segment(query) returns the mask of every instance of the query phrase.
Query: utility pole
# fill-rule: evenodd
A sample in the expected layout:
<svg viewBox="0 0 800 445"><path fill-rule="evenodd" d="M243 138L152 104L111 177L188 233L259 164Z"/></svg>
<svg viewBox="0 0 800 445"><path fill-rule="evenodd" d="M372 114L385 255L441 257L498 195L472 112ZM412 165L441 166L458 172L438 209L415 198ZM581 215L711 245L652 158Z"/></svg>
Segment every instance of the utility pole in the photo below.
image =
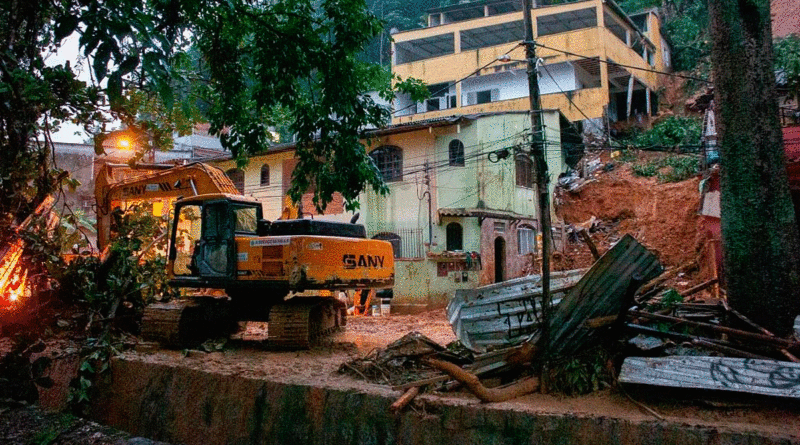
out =
<svg viewBox="0 0 800 445"><path fill-rule="evenodd" d="M550 214L550 206L548 182L549 177L545 151L545 141L543 129L538 78L536 67L537 60L535 52L535 44L532 27L531 0L522 0L525 32L525 42L530 103L531 111L531 129L532 133L531 154L533 161L537 192L540 223L542 234L542 316L540 345L543 349L544 361L541 378L544 391L547 387L547 374L550 346L549 330L551 306L550 283L551 223Z"/></svg>
<svg viewBox="0 0 800 445"><path fill-rule="evenodd" d="M432 248L432 199L430 183L429 165L428 161L425 161L424 166L424 174L425 172L424 182L426 189L422 196L424 198L427 193L428 199L428 226L429 252Z"/></svg>

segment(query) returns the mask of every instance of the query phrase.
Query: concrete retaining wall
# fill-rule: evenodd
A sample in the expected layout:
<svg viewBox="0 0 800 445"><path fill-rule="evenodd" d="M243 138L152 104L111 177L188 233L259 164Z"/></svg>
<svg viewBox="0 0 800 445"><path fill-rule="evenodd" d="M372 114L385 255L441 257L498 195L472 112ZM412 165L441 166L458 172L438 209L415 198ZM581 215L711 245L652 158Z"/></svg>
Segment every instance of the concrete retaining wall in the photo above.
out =
<svg viewBox="0 0 800 445"><path fill-rule="evenodd" d="M800 440L787 437L765 437L756 433L722 431L712 427L692 427L684 424L652 421L637 422L612 418L541 414L504 410L488 405L452 401L442 402L427 397L424 412L409 410L398 416L391 415L387 410L398 394L387 391L340 390L278 383L266 380L240 377L132 360L114 359L111 372L102 384L94 415L95 420L125 430L132 434L177 444L278 444L282 445L327 444L343 445L354 444L554 444L622 444L629 445L662 444L732 444L800 444Z"/></svg>

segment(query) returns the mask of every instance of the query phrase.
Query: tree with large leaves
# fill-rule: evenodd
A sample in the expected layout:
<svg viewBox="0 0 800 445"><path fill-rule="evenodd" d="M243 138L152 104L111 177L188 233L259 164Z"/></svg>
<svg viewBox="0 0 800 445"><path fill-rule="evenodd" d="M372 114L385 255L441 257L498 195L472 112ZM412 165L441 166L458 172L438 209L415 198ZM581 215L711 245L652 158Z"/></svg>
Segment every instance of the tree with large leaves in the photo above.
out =
<svg viewBox="0 0 800 445"><path fill-rule="evenodd" d="M296 138L298 163L289 194L297 201L305 190L313 189L315 204L322 210L335 192L341 192L349 209L357 207L357 196L366 186L385 193L385 185L361 143L365 128L385 125L389 112L364 91L378 89L385 99L391 96L390 76L381 68L358 60L359 51L381 31L381 21L367 11L364 0L56 0L36 1L6 0L0 15L2 45L9 49L0 55L0 184L0 214L22 213L54 188L60 173L50 170L47 132L66 119L78 123L97 134L98 148L103 136L98 129L103 120L118 119L146 135L149 144L166 145L171 133L201 114L239 162L270 147L272 127L284 123ZM70 63L48 68L43 55L58 50L69 35L79 34L81 52L91 60L92 85L80 81ZM396 88L422 94L419 82L392 80Z"/></svg>

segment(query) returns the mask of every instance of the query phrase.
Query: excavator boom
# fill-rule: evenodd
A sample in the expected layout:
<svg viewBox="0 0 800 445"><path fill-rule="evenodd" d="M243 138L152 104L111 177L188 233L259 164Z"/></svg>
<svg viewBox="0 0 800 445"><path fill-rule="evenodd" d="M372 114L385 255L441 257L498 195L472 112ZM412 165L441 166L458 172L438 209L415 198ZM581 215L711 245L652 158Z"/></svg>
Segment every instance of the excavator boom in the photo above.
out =
<svg viewBox="0 0 800 445"><path fill-rule="evenodd" d="M180 166L149 164L130 166L126 164L104 164L95 179L95 196L97 204L97 238L98 250L102 252L110 241L110 228L112 209L124 204L182 197L188 197L211 193L240 194L230 179L220 169L199 162Z"/></svg>

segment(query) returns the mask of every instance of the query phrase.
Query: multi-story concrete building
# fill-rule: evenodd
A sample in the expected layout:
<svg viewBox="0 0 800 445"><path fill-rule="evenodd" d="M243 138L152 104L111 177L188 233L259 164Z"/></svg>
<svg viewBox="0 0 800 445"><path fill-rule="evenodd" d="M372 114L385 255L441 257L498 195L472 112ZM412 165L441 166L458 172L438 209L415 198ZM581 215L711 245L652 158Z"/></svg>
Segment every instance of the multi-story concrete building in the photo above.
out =
<svg viewBox="0 0 800 445"><path fill-rule="evenodd" d="M634 116L641 117L657 112L659 82L658 74L646 70L665 71L670 70L670 45L661 35L660 22L655 9L628 16L611 0L590 0L555 3L545 0L532 9L533 33L537 47L542 108L559 110L572 122L583 122L586 130L597 131L604 117L612 122ZM525 59L523 13L520 0L483 0L429 10L427 27L394 34L392 70L403 78L412 77L424 80L433 96L422 103L413 103L407 96L396 99L393 123L404 123L450 115L530 109ZM586 120L596 121L589 129Z"/></svg>
<svg viewBox="0 0 800 445"><path fill-rule="evenodd" d="M530 128L530 112L506 112L458 116L395 125L373 131L365 146L390 189L388 196L380 196L369 189L360 196L360 223L365 225L369 237L390 241L395 246L395 282L393 307L402 308L443 307L453 290L510 279L535 271L536 241L539 228L531 161L528 155ZM237 169L233 159L214 161L216 165L241 184L244 194L262 201L266 219L278 219L287 203L286 195L296 162L293 144L283 144L251 158L245 169ZM575 158L564 147L580 146L580 136L557 110L544 110L542 114L551 185ZM300 203L305 217L346 222L354 215L344 210L340 196L336 195L323 216L315 213L309 195Z"/></svg>

